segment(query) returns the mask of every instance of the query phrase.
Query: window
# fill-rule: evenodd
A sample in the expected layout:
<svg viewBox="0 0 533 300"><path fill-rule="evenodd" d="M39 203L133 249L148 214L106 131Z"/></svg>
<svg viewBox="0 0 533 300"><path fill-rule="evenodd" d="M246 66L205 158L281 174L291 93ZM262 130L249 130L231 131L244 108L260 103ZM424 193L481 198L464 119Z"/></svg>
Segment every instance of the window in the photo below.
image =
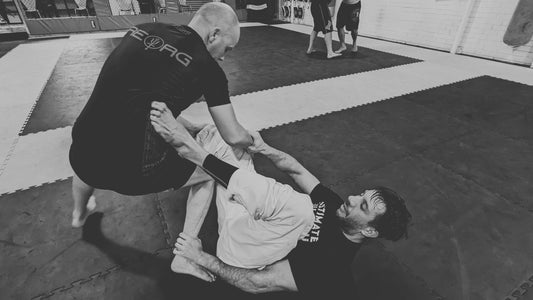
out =
<svg viewBox="0 0 533 300"><path fill-rule="evenodd" d="M18 24L22 24L22 20L21 18L14 0L0 0L0 26L3 25Z"/></svg>

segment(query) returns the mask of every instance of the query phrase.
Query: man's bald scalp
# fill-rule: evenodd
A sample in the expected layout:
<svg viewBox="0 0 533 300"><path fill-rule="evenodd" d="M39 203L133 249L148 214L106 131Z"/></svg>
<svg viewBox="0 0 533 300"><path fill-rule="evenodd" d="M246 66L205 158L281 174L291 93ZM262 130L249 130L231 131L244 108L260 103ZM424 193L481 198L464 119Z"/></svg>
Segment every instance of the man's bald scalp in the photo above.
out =
<svg viewBox="0 0 533 300"><path fill-rule="evenodd" d="M232 8L228 5L224 3L218 2L209 2L202 5L193 18L193 20L199 18L203 21L208 23L212 26L227 30L238 28L239 22L237 16Z"/></svg>

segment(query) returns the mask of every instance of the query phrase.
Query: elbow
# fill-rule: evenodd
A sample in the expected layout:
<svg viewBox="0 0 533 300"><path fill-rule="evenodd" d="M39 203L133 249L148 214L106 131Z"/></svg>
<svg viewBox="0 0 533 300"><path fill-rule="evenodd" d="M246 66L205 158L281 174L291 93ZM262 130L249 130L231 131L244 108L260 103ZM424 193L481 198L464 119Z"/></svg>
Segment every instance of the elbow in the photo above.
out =
<svg viewBox="0 0 533 300"><path fill-rule="evenodd" d="M250 137L246 132L243 132L243 134L237 135L232 135L224 139L227 144L233 147L247 147L250 143L251 138Z"/></svg>
<svg viewBox="0 0 533 300"><path fill-rule="evenodd" d="M236 147L240 145L242 140L237 137L230 137L226 139L225 140L225 141L229 146Z"/></svg>

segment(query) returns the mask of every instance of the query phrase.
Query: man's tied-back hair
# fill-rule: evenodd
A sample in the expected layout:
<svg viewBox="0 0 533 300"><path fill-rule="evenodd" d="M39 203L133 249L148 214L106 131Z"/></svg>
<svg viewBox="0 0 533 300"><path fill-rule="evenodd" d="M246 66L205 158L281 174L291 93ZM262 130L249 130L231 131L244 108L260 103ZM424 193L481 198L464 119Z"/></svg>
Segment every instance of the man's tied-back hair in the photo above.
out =
<svg viewBox="0 0 533 300"><path fill-rule="evenodd" d="M376 194L373 197L378 197L385 203L386 209L385 213L376 216L375 219L368 223L379 232L379 236L389 240L396 241L403 237L407 238L407 228L411 221L412 217L406 206L403 198L391 189L384 187L375 187Z"/></svg>

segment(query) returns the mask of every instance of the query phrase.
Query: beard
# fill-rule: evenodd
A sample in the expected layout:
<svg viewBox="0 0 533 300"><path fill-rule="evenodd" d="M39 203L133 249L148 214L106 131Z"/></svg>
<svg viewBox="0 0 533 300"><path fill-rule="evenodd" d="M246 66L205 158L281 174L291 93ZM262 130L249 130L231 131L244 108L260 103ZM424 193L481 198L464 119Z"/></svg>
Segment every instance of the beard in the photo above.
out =
<svg viewBox="0 0 533 300"><path fill-rule="evenodd" d="M343 216L341 212L340 214L338 210L336 213L336 217L339 225L342 230L346 233L351 234L358 232L360 232L364 227L364 226L355 220L351 219L347 216Z"/></svg>

